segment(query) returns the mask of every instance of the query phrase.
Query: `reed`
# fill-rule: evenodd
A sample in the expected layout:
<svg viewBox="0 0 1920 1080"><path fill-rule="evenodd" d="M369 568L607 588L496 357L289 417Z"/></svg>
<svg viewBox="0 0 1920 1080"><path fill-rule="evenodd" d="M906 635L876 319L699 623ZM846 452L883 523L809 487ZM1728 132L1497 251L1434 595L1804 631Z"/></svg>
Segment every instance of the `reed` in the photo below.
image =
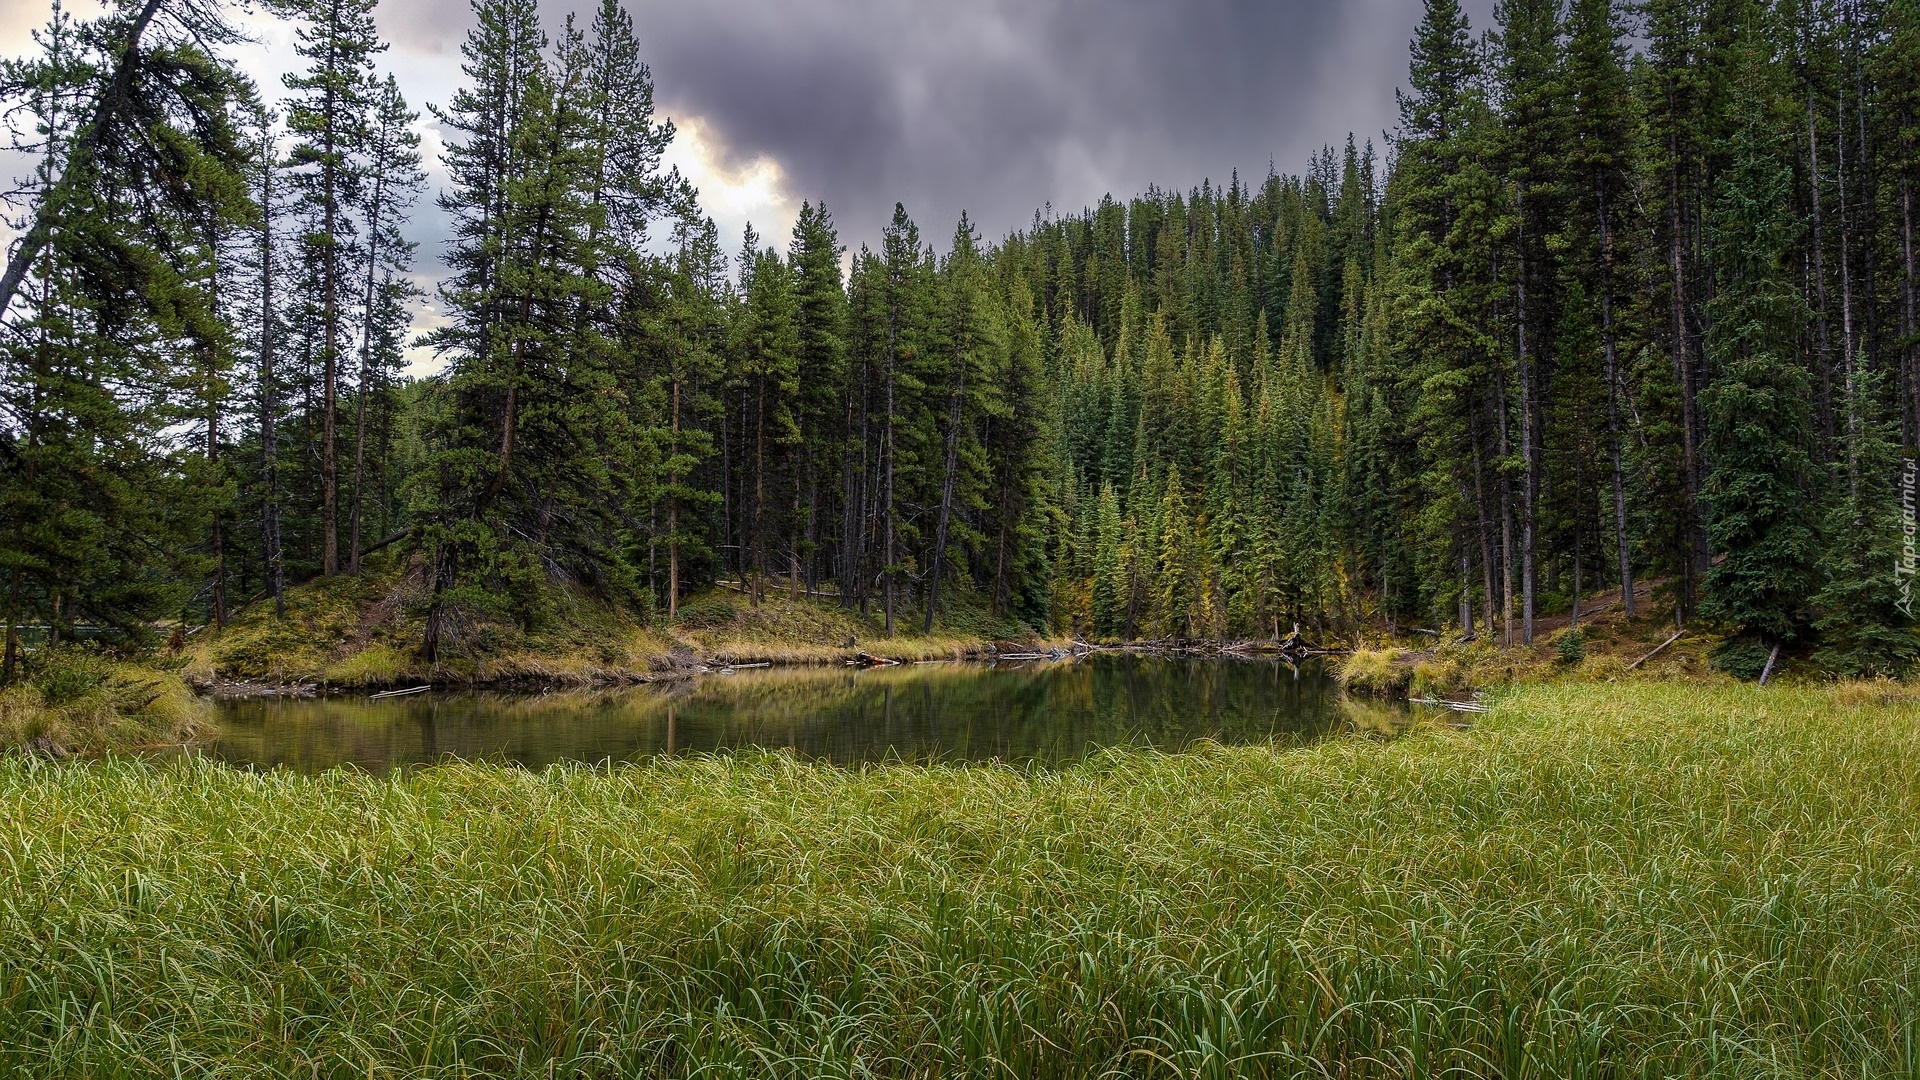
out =
<svg viewBox="0 0 1920 1080"><path fill-rule="evenodd" d="M1469 731L1336 739L1310 747L1106 753L1064 770L889 765L850 772L773 755L687 758L610 768L437 767L396 776L249 774L202 761L0 762L0 1070L18 1076L1295 1076L1920 1076L1920 705L1890 687L1823 690L1632 683L1515 688Z"/></svg>

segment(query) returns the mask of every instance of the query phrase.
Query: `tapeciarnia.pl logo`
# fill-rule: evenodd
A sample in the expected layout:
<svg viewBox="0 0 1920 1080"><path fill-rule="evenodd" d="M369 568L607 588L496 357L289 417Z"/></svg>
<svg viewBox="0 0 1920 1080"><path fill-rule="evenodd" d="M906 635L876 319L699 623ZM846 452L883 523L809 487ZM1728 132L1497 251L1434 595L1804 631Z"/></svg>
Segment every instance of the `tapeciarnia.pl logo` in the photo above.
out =
<svg viewBox="0 0 1920 1080"><path fill-rule="evenodd" d="M1902 528L1903 532L1902 553L1895 570L1900 599L1896 606L1910 619L1914 618L1913 605L1914 601L1913 588L1915 577L1920 574L1920 550L1916 550L1920 537L1920 530L1916 518L1916 482L1920 477L1920 463L1911 457L1904 461L1902 480Z"/></svg>

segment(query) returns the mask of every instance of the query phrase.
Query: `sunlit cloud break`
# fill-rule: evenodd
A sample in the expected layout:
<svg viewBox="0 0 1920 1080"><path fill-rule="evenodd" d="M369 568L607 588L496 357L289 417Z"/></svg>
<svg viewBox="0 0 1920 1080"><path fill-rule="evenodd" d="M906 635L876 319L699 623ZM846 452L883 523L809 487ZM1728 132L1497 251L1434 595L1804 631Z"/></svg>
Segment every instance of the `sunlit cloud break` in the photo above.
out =
<svg viewBox="0 0 1920 1080"><path fill-rule="evenodd" d="M739 237L749 221L764 239L786 235L797 217L798 202L787 186L787 173L775 156L763 152L741 162L730 162L727 150L713 134L709 125L697 115L673 116L677 134L665 157L666 164L675 167L698 189L701 211L713 217L723 236Z"/></svg>

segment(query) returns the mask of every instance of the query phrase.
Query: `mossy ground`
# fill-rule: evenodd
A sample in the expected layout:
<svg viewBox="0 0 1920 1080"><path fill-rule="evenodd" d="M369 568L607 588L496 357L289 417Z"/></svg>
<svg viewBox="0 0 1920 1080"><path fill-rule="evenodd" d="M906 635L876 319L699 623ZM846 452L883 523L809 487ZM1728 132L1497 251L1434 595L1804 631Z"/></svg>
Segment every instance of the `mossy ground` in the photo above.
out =
<svg viewBox="0 0 1920 1080"><path fill-rule="evenodd" d="M1904 687L1872 683L1827 689L1637 682L1512 688L1468 731L1175 753L1109 752L1063 770L893 765L850 771L769 755L679 758L610 769L451 765L395 775L248 773L200 761L0 765L0 1075L422 1076L1591 1077L1912 1077L1920 1051L1920 706Z"/></svg>

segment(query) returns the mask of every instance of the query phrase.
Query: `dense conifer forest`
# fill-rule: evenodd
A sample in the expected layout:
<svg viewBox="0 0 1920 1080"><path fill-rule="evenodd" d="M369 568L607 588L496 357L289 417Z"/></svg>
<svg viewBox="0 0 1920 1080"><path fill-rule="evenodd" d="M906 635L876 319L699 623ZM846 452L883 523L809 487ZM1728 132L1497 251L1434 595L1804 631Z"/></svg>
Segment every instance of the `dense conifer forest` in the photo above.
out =
<svg viewBox="0 0 1920 1080"><path fill-rule="evenodd" d="M548 36L532 0L474 0L462 90L444 103L407 102L385 68L371 0L283 0L305 68L279 86L254 86L224 54L239 38L219 0L141 0L88 23L56 10L33 55L0 69L16 142L38 163L11 203L20 227L0 287L0 578L10 679L26 627L61 638L89 626L145 639L167 624L213 625L317 576L360 573L370 558L414 576L430 661L474 612L536 627L570 594L669 620L690 593L724 580L750 596L825 596L919 630L965 610L1088 638L1180 639L1449 629L1523 646L1597 590L1658 582L1639 617L1723 626L1722 666L1752 676L1783 645L1840 674L1902 673L1920 650L1903 597L1903 458L1920 449L1914 186L1920 183L1920 3L1915 0L1501 0L1491 27L1471 27L1454 0L1426 0L1396 130L1382 143L1350 138L1291 171L1157 188L992 238L970 221L922 222L895 205L878 249L845 250L834 216L887 211L807 203L791 233L725 249L689 184L661 163L674 126L654 111L644 34L613 0ZM405 379L417 270L443 264L435 377ZM455 222L445 251L414 250L401 225L429 197ZM416 123L427 107L447 134L445 190L428 191Z"/></svg>

